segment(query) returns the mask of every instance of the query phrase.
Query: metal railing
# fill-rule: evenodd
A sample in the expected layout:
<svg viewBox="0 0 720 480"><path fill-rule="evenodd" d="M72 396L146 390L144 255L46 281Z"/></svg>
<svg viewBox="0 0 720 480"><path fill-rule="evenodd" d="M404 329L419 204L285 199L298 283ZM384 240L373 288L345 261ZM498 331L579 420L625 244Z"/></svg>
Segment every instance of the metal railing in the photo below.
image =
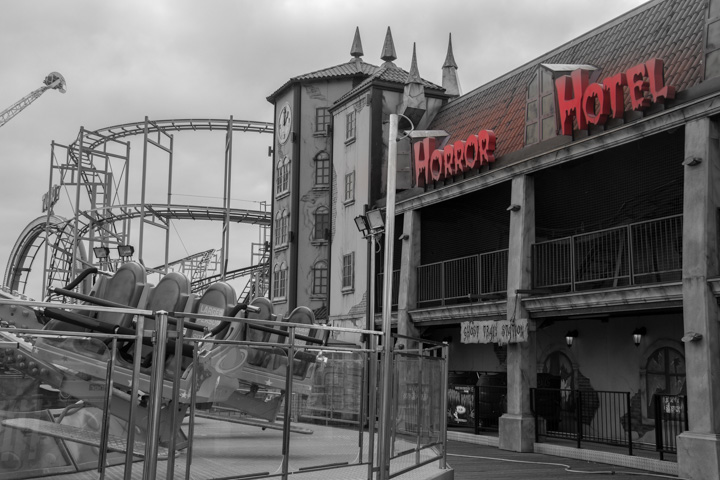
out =
<svg viewBox="0 0 720 480"><path fill-rule="evenodd" d="M531 399L536 428L536 442L542 437L575 440L580 449L582 441L628 447L628 455L632 455L633 448L632 439L631 417L630 392L624 392L536 388L531 390Z"/></svg>
<svg viewBox="0 0 720 480"><path fill-rule="evenodd" d="M627 225L620 227L586 233L539 243L533 244L533 287L538 288L551 288L561 291L574 291L680 280L682 266L682 214Z"/></svg>
<svg viewBox="0 0 720 480"><path fill-rule="evenodd" d="M3 479L34 478L52 473L74 473L96 469L100 477L135 478L142 472L142 479L192 478L192 470L212 470L215 477L287 477L294 474L346 469L336 477L375 478L380 450L376 440L377 403L369 392L376 392L381 370L380 332L283 322L283 331L271 328L278 322L183 312L158 311L78 305L73 309L137 315L135 327L126 327L121 335L60 330L16 328L0 324L0 364L10 365L60 390L58 401L67 397L85 400L89 405L70 403L57 420L49 413L26 409L27 387L8 388L17 378L0 378L0 388L8 405L18 406L12 414L6 411L1 416L0 440L5 446ZM420 348L391 351L395 392L404 391L408 394L391 398L391 407L403 421L392 427L392 443L385 446L393 477L435 462L445 469L445 386L447 382L447 345L403 337ZM332 398L316 406L315 415L342 403L347 422L340 436L325 430L310 441L290 433L310 434L316 429L332 428L302 421L301 398L311 396L315 377L332 387ZM185 328L198 327L185 322L194 318L237 324L260 331L275 331L267 341L228 338L184 336ZM309 330L366 334L367 348L317 345L310 341ZM27 449L26 431L40 432L62 430L57 441L39 442L37 433L29 434L32 443L48 450ZM58 307L50 303L0 299L0 304L22 309ZM208 450L232 449L232 457L245 456L240 468L236 462L225 464ZM248 441L242 429L282 430L282 435L261 434ZM222 442L206 443L220 428ZM143 403L128 400L140 397L139 391L146 392ZM174 435L186 420L185 435ZM66 443L80 443L78 448L68 448ZM236 443L228 443L230 438L241 439ZM257 366L258 357L266 361ZM123 422L110 419L117 415Z"/></svg>
<svg viewBox="0 0 720 480"><path fill-rule="evenodd" d="M392 298L391 309L396 310L398 306L400 279L400 270L394 270L392 274ZM383 273L379 273L377 276L377 280L375 284L375 288L376 310L381 310L383 303Z"/></svg>
<svg viewBox="0 0 720 480"><path fill-rule="evenodd" d="M504 249L420 266L417 272L417 301L419 307L453 304L471 301L473 297L480 297L485 294L495 294L507 292L507 284L508 249Z"/></svg>
<svg viewBox="0 0 720 480"><path fill-rule="evenodd" d="M688 417L686 397L681 395L671 395L655 394L654 399L655 435L656 447L662 461L665 453L677 454L677 446L676 439L679 434L689 429L688 424Z"/></svg>

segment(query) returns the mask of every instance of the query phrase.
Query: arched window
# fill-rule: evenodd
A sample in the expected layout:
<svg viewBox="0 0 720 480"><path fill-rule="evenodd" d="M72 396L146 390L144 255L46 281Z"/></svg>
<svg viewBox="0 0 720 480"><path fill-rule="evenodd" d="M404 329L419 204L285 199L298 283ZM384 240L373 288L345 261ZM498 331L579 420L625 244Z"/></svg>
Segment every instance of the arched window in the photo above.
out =
<svg viewBox="0 0 720 480"><path fill-rule="evenodd" d="M276 247L285 245L288 243L289 215L287 210L282 210L276 214L274 227L275 245Z"/></svg>
<svg viewBox="0 0 720 480"><path fill-rule="evenodd" d="M287 265L283 262L274 267L273 278L273 299L284 299L286 296L287 272Z"/></svg>
<svg viewBox="0 0 720 480"><path fill-rule="evenodd" d="M648 358L646 365L647 411L652 416L654 405L653 395L657 394L676 395L682 395L686 394L686 380L685 359L683 353L673 347L667 346L663 346L653 351Z"/></svg>
<svg viewBox="0 0 720 480"><path fill-rule="evenodd" d="M277 162L276 181L276 196L289 191L290 171L290 159L286 156L281 159Z"/></svg>
<svg viewBox="0 0 720 480"><path fill-rule="evenodd" d="M328 240L330 232L330 216L329 209L324 206L320 206L315 210L314 215L314 234L313 239L318 241L323 240Z"/></svg>
<svg viewBox="0 0 720 480"><path fill-rule="evenodd" d="M328 186L330 183L330 157L328 153L323 151L316 155L315 160L315 186Z"/></svg>
<svg viewBox="0 0 720 480"><path fill-rule="evenodd" d="M313 267L313 281L312 294L320 296L326 296L328 292L328 267L326 261L318 261Z"/></svg>

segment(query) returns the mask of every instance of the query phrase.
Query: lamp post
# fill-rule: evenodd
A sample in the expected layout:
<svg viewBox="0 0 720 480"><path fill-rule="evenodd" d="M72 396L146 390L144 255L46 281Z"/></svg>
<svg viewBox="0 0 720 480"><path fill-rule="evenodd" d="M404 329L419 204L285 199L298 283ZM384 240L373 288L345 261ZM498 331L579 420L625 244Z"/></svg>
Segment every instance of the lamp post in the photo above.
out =
<svg viewBox="0 0 720 480"><path fill-rule="evenodd" d="M376 253L380 249L379 237L383 234L385 225L382 213L378 210L372 210L363 215L358 215L354 220L358 229L364 238L368 240L371 246L369 266L369 292L368 296L369 308L369 312L366 327L367 330L374 330L375 298L375 275Z"/></svg>

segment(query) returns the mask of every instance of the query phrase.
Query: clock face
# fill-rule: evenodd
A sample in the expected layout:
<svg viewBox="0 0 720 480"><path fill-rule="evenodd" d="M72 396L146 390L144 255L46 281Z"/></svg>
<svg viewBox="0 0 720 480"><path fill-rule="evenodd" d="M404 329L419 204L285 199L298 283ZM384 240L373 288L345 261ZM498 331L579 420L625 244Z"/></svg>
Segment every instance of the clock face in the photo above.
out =
<svg viewBox="0 0 720 480"><path fill-rule="evenodd" d="M278 139L280 143L285 143L290 136L292 120L292 116L290 107L288 103L285 103L281 108L278 115L277 124L277 129Z"/></svg>

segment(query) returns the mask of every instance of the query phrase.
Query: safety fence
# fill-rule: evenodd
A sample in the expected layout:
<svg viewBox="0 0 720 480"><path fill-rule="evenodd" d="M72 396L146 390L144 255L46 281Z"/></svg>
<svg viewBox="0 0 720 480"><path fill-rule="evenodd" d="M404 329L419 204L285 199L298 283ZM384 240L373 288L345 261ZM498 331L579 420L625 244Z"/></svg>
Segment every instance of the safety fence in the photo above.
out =
<svg viewBox="0 0 720 480"><path fill-rule="evenodd" d="M16 328L5 323L0 326L0 385L2 408L0 414L1 478L12 480L57 475L88 478L158 479L263 478L391 478L435 464L445 469L445 385L447 381L447 345L420 340L404 340L408 346L405 350L390 350L392 383L390 440L380 452L379 431L383 417L378 404L386 392L381 391L385 350L379 346L382 333L325 326L179 312L152 312L143 310L74 305L73 311L99 311L134 315L133 335L126 329L114 334L52 329ZM330 346L316 341L323 334L359 332L369 340L362 346ZM229 323L227 336L200 336L189 330L189 319L203 319L210 325ZM11 301L19 309L59 308L57 304ZM231 333L241 331L266 333L262 340L250 335L239 341ZM376 477L383 470L378 463L382 456L388 459L387 475Z"/></svg>
<svg viewBox="0 0 720 480"><path fill-rule="evenodd" d="M655 395L653 400L654 410L647 413L651 418L644 421L640 409L633 409L629 392L534 388L531 392L532 409L535 420L536 441L552 439L574 440L578 449L586 442L626 447L629 455L633 455L633 448L646 448L650 446L633 438L633 434L638 435L642 430L655 431L655 449L663 460L663 453L676 453L676 438L682 431L687 430L687 406L684 396L668 395Z"/></svg>
<svg viewBox="0 0 720 480"><path fill-rule="evenodd" d="M682 268L682 214L627 225L620 227L586 233L534 244L532 252L533 258L533 287L546 288L556 291L572 291L654 283L679 280Z"/></svg>
<svg viewBox="0 0 720 480"><path fill-rule="evenodd" d="M477 301L484 296L491 297L507 291L507 284L508 250L504 249L420 266L417 271L417 297L418 307L425 307L463 303Z"/></svg>

